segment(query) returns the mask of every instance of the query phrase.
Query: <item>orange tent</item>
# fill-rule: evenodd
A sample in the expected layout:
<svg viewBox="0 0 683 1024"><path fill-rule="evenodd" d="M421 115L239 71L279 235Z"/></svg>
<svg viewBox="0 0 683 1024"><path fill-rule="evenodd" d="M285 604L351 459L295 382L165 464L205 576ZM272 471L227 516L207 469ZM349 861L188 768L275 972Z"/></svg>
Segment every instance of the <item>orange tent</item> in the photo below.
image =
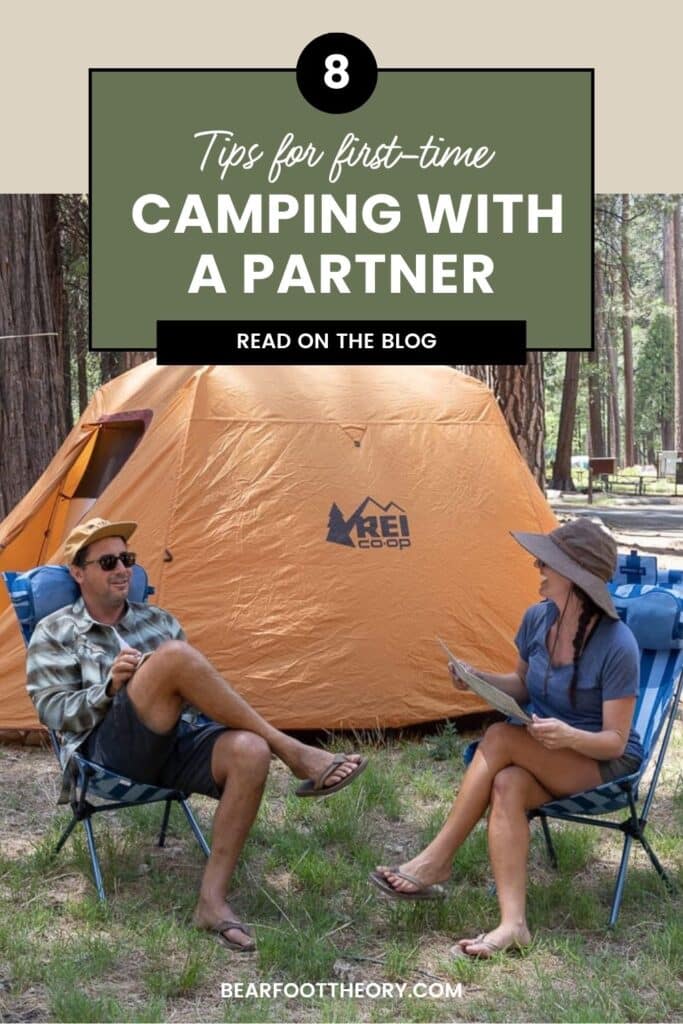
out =
<svg viewBox="0 0 683 1024"><path fill-rule="evenodd" d="M157 590L155 600L178 616L189 637L260 711L283 728L400 726L482 709L479 699L452 690L437 635L464 658L483 668L509 669L516 659L512 639L524 608L536 598L538 578L530 559L509 536L509 530L547 530L556 521L512 441L493 396L480 382L446 367L159 367L148 361L101 388L39 481L0 526L0 569L24 569L43 562L59 562L64 537L78 520L94 515L140 522L132 543ZM0 728L33 729L38 723L24 689L24 649L4 594L0 606Z"/></svg>

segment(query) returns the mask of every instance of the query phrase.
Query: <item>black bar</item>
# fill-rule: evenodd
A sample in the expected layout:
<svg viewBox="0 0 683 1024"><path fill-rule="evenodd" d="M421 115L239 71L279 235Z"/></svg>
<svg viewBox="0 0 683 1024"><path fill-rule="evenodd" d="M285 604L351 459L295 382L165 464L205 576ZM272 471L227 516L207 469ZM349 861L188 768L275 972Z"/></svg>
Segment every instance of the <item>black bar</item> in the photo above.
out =
<svg viewBox="0 0 683 1024"><path fill-rule="evenodd" d="M346 363L356 365L390 364L402 365L476 364L524 365L526 361L526 321L365 321L315 321L157 320L157 359L160 365L207 364L230 365L266 365Z"/></svg>

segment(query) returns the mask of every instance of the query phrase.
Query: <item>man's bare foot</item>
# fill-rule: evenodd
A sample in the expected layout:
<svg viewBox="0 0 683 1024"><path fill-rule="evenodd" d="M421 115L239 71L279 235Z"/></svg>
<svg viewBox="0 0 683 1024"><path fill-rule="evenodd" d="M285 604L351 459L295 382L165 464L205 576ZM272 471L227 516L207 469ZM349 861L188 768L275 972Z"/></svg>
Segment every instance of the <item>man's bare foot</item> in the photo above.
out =
<svg viewBox="0 0 683 1024"><path fill-rule="evenodd" d="M376 868L376 872L381 875L396 892L408 894L423 891L434 885L439 885L448 881L450 877L450 864L435 864L425 861L419 856L412 860L400 865L397 873L390 867L381 865Z"/></svg>
<svg viewBox="0 0 683 1024"><path fill-rule="evenodd" d="M501 924L499 927L488 933L483 933L475 938L469 939L464 938L458 941L453 948L454 955L465 955L473 958L484 959L491 958L495 953L524 948L531 942L531 936L526 924L513 928Z"/></svg>
<svg viewBox="0 0 683 1024"><path fill-rule="evenodd" d="M246 952L255 950L256 946L250 932L246 928L238 919L227 902L223 902L217 907L210 907L200 899L193 917L193 923L198 929L214 932L224 944L230 948ZM234 927L230 926L234 923Z"/></svg>

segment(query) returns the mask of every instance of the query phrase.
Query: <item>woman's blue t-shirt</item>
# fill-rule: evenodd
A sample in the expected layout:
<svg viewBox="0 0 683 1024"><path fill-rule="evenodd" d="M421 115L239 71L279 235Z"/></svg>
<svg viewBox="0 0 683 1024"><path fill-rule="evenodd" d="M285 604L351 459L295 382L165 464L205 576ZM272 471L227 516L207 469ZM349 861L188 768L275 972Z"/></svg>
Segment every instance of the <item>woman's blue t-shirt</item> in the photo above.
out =
<svg viewBox="0 0 683 1024"><path fill-rule="evenodd" d="M639 649L631 630L621 621L602 617L589 639L580 658L573 705L568 694L574 665L549 666L550 656L547 644L548 632L560 613L553 601L544 601L530 607L525 614L515 640L521 659L528 664L526 684L533 710L538 716L557 718L576 728L594 732L602 731L603 701L638 695L639 686ZM643 752L638 734L632 727L624 754L642 758Z"/></svg>

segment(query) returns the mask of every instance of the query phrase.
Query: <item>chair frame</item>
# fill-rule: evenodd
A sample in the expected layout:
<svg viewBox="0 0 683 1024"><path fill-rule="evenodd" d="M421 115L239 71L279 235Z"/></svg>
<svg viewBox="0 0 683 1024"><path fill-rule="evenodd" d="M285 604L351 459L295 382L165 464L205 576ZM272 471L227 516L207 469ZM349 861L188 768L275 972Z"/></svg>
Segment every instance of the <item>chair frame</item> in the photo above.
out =
<svg viewBox="0 0 683 1024"><path fill-rule="evenodd" d="M541 824L549 858L553 867L558 868L558 860L547 820L554 819L599 827L621 832L623 836L623 847L612 899L608 928L615 928L623 899L630 854L634 839L640 844L669 892L675 892L677 888L665 871L645 835L649 816L677 713L683 694L683 640L672 637L670 655L676 654L670 673L671 692L648 745L648 754L638 772L565 797L559 797L527 812L528 821L538 818ZM604 800L603 809L596 809L593 816L589 813L578 813L561 805L575 803L592 796ZM639 787L654 758L654 767L640 813L637 809ZM617 600L641 596L640 588L627 584L625 588L638 592L625 594L619 592L625 585L617 584L610 585ZM643 592L664 591L683 604L683 594L661 585L645 585ZM470 763L479 741L472 741L462 754L466 765ZM604 815L626 810L628 814L620 821L604 819ZM683 628L683 616L679 628Z"/></svg>
<svg viewBox="0 0 683 1024"><path fill-rule="evenodd" d="M608 928L615 928L623 897L631 849L634 840L640 843L657 873L670 893L676 892L676 887L665 871L645 835L649 814L665 758L683 690L683 668L679 668L678 680L668 706L662 715L658 735L653 738L651 749L653 753L659 742L659 749L654 768L640 814L637 809L638 786L647 768L647 762L639 772L604 784L590 791L596 794L607 793L616 786L623 794L623 805L628 808L628 816L620 821L607 820L603 818L573 813L554 806L570 800L574 797L559 798L527 812L529 820L539 817L541 823L550 861L553 867L557 868L558 862L548 823L550 818L619 831L623 834L623 847L612 899Z"/></svg>
<svg viewBox="0 0 683 1024"><path fill-rule="evenodd" d="M145 783L139 783L89 760L76 751L68 763L72 774L71 794L69 799L72 815L50 856L56 857L78 824L83 823L94 882L99 900L105 903L107 898L91 819L95 814L160 802L165 803L157 845L164 848L172 804L177 802L182 809L199 847L206 858L210 857L210 848L192 811L185 793ZM48 730L53 750L61 767L61 746L58 732ZM34 620L30 626L17 615L25 645L39 619ZM10 572L2 574L16 613L17 610L11 585L19 574ZM100 787L104 784L117 791L121 799L111 799L111 792ZM139 795L123 800L126 791L135 793L137 788ZM146 594L153 593L152 589L146 586ZM90 798L104 801L96 804Z"/></svg>
<svg viewBox="0 0 683 1024"><path fill-rule="evenodd" d="M177 790L171 790L147 784L139 784L117 773L104 768L75 753L71 761L74 778L73 794L70 799L72 817L63 831L51 855L54 859L58 855L69 837L79 823L83 823L90 860L93 879L98 897L103 903L107 900L102 871L91 818L97 813L129 808L164 801L165 805L157 845L164 848L172 804L176 801L182 809L198 845L207 859L210 855L210 848L192 811L185 794ZM97 781L105 778L118 786L131 787L138 785L144 787L145 795L131 800L109 800L94 805L87 797L100 797L97 791ZM54 751L59 762L60 741L54 732L50 730L50 737Z"/></svg>

